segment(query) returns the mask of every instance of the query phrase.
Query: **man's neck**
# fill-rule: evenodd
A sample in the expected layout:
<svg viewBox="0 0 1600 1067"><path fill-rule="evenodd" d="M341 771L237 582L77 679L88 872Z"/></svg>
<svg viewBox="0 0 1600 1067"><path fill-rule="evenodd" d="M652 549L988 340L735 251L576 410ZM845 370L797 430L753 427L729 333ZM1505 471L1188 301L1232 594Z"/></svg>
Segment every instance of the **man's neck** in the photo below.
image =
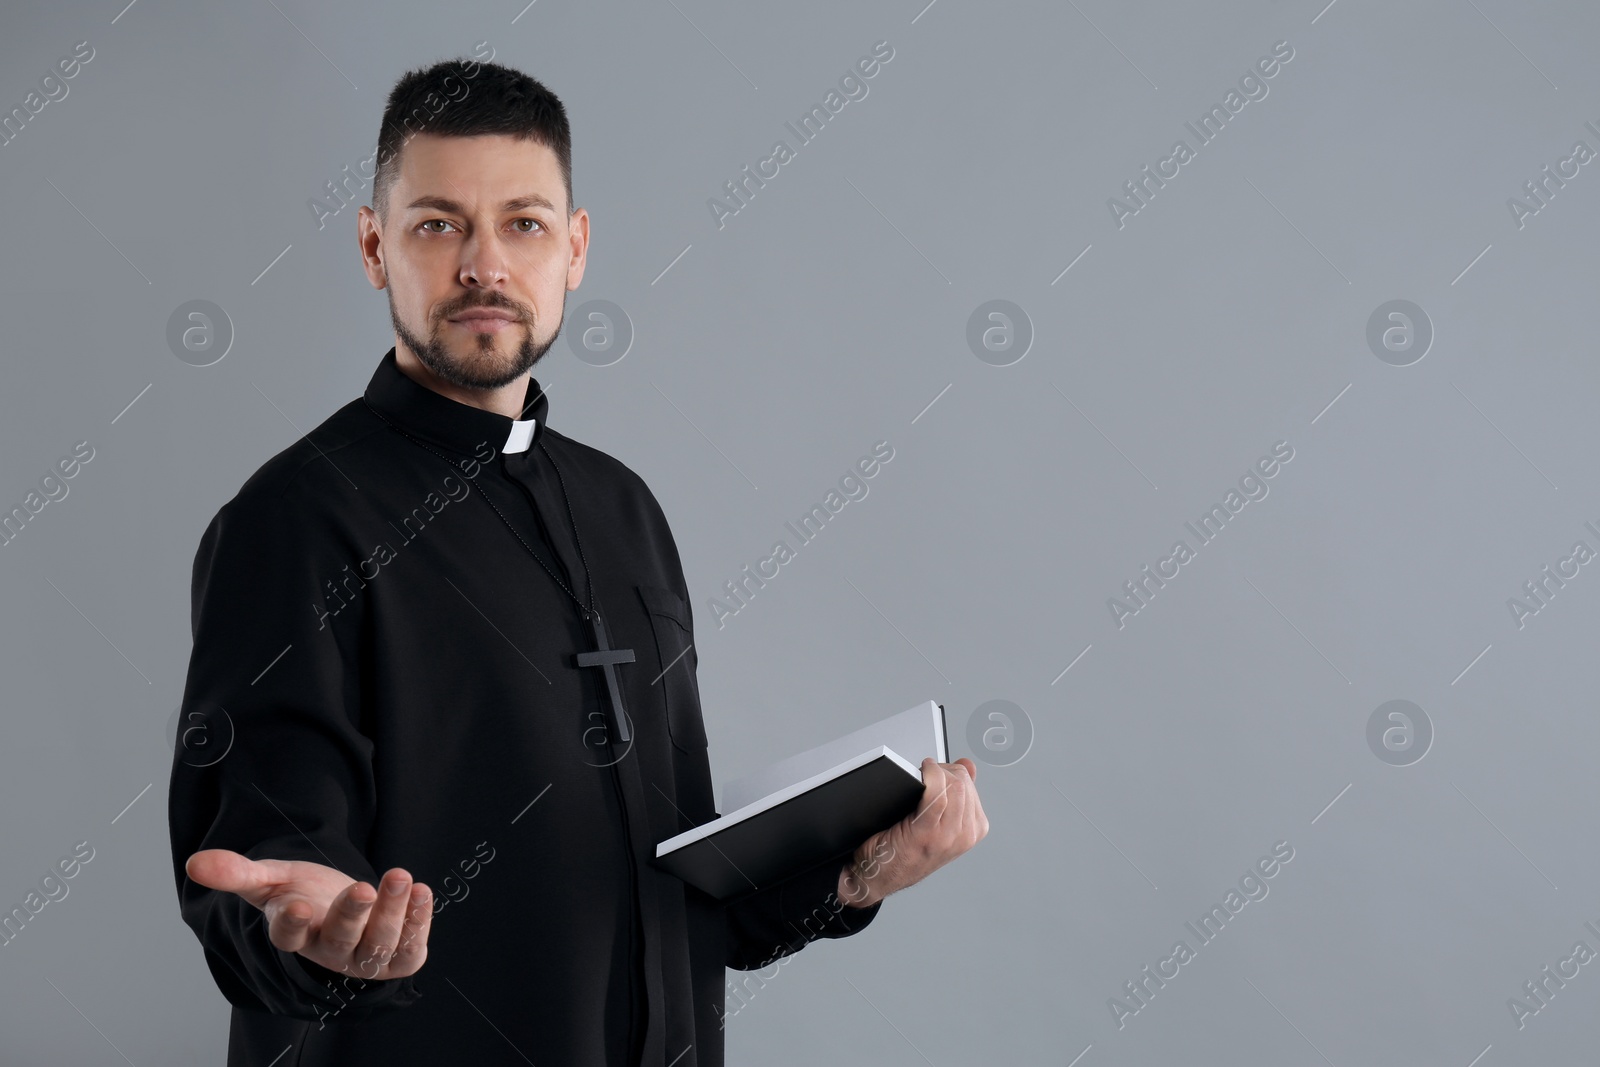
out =
<svg viewBox="0 0 1600 1067"><path fill-rule="evenodd" d="M504 415L514 420L522 419L522 406L528 389L528 380L525 376L497 389L471 389L443 380L424 365L403 345L396 341L396 364L399 370L414 381L439 394L463 404Z"/></svg>

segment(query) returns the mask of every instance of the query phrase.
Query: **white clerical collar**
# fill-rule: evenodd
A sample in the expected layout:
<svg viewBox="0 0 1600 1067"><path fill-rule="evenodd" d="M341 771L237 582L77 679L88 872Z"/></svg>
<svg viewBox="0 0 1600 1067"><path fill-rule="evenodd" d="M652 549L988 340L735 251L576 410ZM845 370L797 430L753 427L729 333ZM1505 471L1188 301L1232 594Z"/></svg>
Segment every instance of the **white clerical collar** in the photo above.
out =
<svg viewBox="0 0 1600 1067"><path fill-rule="evenodd" d="M533 439L537 422L536 418L525 420L513 420L510 431L501 451L505 453L519 453L527 451Z"/></svg>

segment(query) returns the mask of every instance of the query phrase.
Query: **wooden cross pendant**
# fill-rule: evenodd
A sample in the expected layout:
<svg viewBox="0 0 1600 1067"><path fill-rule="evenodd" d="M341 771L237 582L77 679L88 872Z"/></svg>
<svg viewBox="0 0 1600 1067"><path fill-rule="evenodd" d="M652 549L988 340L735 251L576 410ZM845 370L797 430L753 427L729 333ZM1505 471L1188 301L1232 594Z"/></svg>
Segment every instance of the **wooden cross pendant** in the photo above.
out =
<svg viewBox="0 0 1600 1067"><path fill-rule="evenodd" d="M633 649L611 649L608 644L605 628L598 612L590 612L587 617L595 643L595 651L576 653L576 664L581 667L600 667L604 673L611 714L619 740L626 742L632 740L623 706L621 689L616 671L616 664L636 662Z"/></svg>

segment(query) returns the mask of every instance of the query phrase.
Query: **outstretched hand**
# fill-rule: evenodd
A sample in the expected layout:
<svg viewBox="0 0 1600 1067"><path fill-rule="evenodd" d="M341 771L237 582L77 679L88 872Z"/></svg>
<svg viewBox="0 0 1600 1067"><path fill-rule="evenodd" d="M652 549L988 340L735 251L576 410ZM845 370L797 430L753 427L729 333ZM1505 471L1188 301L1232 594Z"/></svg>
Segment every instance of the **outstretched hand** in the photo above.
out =
<svg viewBox="0 0 1600 1067"><path fill-rule="evenodd" d="M188 877L202 885L236 894L266 913L270 941L281 950L294 952L330 970L373 981L414 975L425 961L432 914L432 891L400 868L391 868L382 878L378 888L356 880L331 867L308 861L253 859L227 849L207 849L194 853L185 864Z"/></svg>
<svg viewBox="0 0 1600 1067"><path fill-rule="evenodd" d="M866 908L891 893L914 884L974 847L988 833L988 823L975 788L976 764L966 756L946 765L928 756L920 765L925 789L916 810L896 824L868 838L856 850L850 863L841 870L838 894L847 906Z"/></svg>

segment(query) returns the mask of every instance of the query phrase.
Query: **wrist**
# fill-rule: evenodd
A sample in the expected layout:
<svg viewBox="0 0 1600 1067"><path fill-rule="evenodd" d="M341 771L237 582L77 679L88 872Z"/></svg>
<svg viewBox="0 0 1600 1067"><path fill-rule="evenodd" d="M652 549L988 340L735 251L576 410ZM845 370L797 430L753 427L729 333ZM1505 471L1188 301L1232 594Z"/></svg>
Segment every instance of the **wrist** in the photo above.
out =
<svg viewBox="0 0 1600 1067"><path fill-rule="evenodd" d="M855 851L841 869L838 884L838 895L846 906L863 909L873 906L887 895L881 888L883 866L874 859L876 853L870 840Z"/></svg>
<svg viewBox="0 0 1600 1067"><path fill-rule="evenodd" d="M857 863L853 857L841 867L837 890L837 895L846 907L860 909L869 907L876 901L872 898L870 887L859 872Z"/></svg>

